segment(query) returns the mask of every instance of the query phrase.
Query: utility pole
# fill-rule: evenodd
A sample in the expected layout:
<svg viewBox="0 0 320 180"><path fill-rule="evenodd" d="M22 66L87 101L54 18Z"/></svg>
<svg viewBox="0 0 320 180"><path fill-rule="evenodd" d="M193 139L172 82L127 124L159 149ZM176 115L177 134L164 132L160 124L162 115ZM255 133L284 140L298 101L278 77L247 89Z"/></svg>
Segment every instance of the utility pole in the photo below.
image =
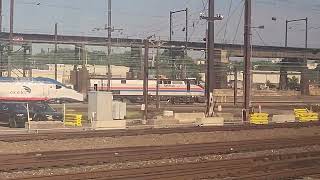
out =
<svg viewBox="0 0 320 180"><path fill-rule="evenodd" d="M170 11L170 17L169 24L170 22L169 29L170 33L169 36L169 40L171 43L172 39L172 32L173 34L172 27L172 22L173 24L172 18L173 14L178 13L185 12L185 29L184 27L185 35L185 50L184 54L185 58L187 57L187 53L188 35L188 8L185 9L176 11ZM175 74L176 74L174 70L175 70L175 64L172 52L172 48L170 48L170 56L172 59L172 79L175 79ZM185 63L182 63L181 67L180 78L184 76L182 75L186 73L184 71L185 67Z"/></svg>
<svg viewBox="0 0 320 180"><path fill-rule="evenodd" d="M3 61L3 52L4 48L3 44L0 44L0 77L3 77L4 64Z"/></svg>
<svg viewBox="0 0 320 180"><path fill-rule="evenodd" d="M251 106L251 52L251 24L251 0L245 0L245 11L244 38L244 86L244 102L243 117L243 121L248 123L249 119L250 112Z"/></svg>
<svg viewBox="0 0 320 180"><path fill-rule="evenodd" d="M27 69L26 65L27 57L26 58L27 50L27 46L29 45L25 44L23 46L23 77L26 77L26 69Z"/></svg>
<svg viewBox="0 0 320 180"><path fill-rule="evenodd" d="M216 79L214 69L215 62L214 61L214 30L215 26L214 25L214 21L208 21L208 48L207 67L208 77L206 77L207 81L208 81L207 86L208 84L207 99L207 115L212 117L214 108L213 95L213 90L215 89L214 84L215 86ZM212 18L214 18L214 10L215 4L214 0L209 0L209 19Z"/></svg>
<svg viewBox="0 0 320 180"><path fill-rule="evenodd" d="M175 79L175 74L174 72L175 66L173 58L172 47L169 49L169 62L171 57L171 78L174 79ZM171 43L172 39L172 16L173 12L171 10L170 12L170 16L169 20L170 18L169 22L170 26L169 24L169 40Z"/></svg>
<svg viewBox="0 0 320 180"><path fill-rule="evenodd" d="M281 64L280 65L280 78L279 89L282 90L287 90L288 78L286 67L282 64L286 62L286 61L287 60L283 59ZM286 20L285 37L285 47L287 47L288 43L288 20Z"/></svg>
<svg viewBox="0 0 320 180"><path fill-rule="evenodd" d="M238 92L237 94L238 86L237 88L238 82L238 75L237 74L238 72L236 67L234 67L234 104L236 107L237 103L237 96Z"/></svg>
<svg viewBox="0 0 320 180"><path fill-rule="evenodd" d="M34 61L32 59L32 42L28 47L30 59L28 59L28 66L29 74L29 78L32 78L33 74L32 73L33 64L32 66L30 61Z"/></svg>
<svg viewBox="0 0 320 180"><path fill-rule="evenodd" d="M183 66L183 73L182 75L184 80L187 76L186 62L186 58L188 57L187 47L188 49L188 8L186 8L185 11L186 20L185 25L186 23L185 28L185 56Z"/></svg>
<svg viewBox="0 0 320 180"><path fill-rule="evenodd" d="M157 78L156 87L156 109L159 110L160 108L160 100L159 89L160 77L159 73L160 74L159 66L161 65L159 65L160 59L160 49L163 43L160 41L160 37L159 36L159 40L157 44L157 56L155 65L156 67L156 80Z"/></svg>
<svg viewBox="0 0 320 180"><path fill-rule="evenodd" d="M58 78L58 75L57 70L58 72L57 68L58 70L57 63L57 48L58 34L58 25L59 24L55 23L55 38L54 36L55 40L55 46L54 55L54 59L55 69L54 67L55 71L55 80L59 79Z"/></svg>
<svg viewBox="0 0 320 180"><path fill-rule="evenodd" d="M300 84L301 88L301 95L308 95L310 94L309 87L309 79L307 73L307 57L308 39L308 17L306 17L306 18L290 20L286 20L286 25L285 42L285 47L287 47L288 43L288 23L292 22L305 21L305 50L303 64L301 75L301 80Z"/></svg>
<svg viewBox="0 0 320 180"><path fill-rule="evenodd" d="M214 107L213 92L215 88L216 77L215 66L216 64L214 58L214 29L214 22L218 20L222 20L223 18L221 15L215 16L214 11L215 6L214 1L215 0L209 0L209 5L208 12L209 16L205 17L201 15L200 18L201 19L207 20L208 24L207 37L206 39L207 43L207 62L206 83L206 97L207 99L206 116L209 117L213 116L214 111Z"/></svg>
<svg viewBox="0 0 320 180"><path fill-rule="evenodd" d="M185 47L187 51L188 39L188 8L186 8L185 11L186 15L185 13L186 19L185 25L186 23L185 27L186 25L185 30L185 39L186 43Z"/></svg>
<svg viewBox="0 0 320 180"><path fill-rule="evenodd" d="M143 80L144 75L143 74L144 70L143 72L144 66L144 57L142 51L142 46L140 50L139 48L140 55L139 59L140 57L140 74L137 74L137 76L138 78Z"/></svg>
<svg viewBox="0 0 320 180"><path fill-rule="evenodd" d="M3 45L4 44L0 43L0 77L3 77ZM2 11L3 9L2 4L2 0L0 0L0 35L2 32Z"/></svg>
<svg viewBox="0 0 320 180"><path fill-rule="evenodd" d="M22 45L23 49L23 77L27 77L27 70L28 72L29 77L32 77L32 68L30 64L30 62L32 55L32 44L31 44L26 43Z"/></svg>
<svg viewBox="0 0 320 180"><path fill-rule="evenodd" d="M8 77L11 77L11 73L12 69L11 64L12 55L13 47L13 24L14 18L13 20L14 16L14 0L10 0L10 29L9 40L9 44L8 61L8 66L7 64L8 72Z"/></svg>
<svg viewBox="0 0 320 180"><path fill-rule="evenodd" d="M111 66L111 42L112 44L111 40L112 28L111 26L112 20L111 14L112 16L111 1L112 0L108 0L108 47L107 54L108 52L107 62L108 78L108 80L107 91L111 91L111 81L112 77Z"/></svg>
<svg viewBox="0 0 320 180"><path fill-rule="evenodd" d="M160 79L159 74L159 69L160 53L160 48L161 44L160 40L159 40L157 48L157 52L156 65L155 63L156 69L156 82L157 80L156 85L156 109L159 110L160 106L159 88L159 83Z"/></svg>
<svg viewBox="0 0 320 180"><path fill-rule="evenodd" d="M207 116L213 116L214 110L214 105L213 92L215 88L214 86L216 81L216 78L214 70L215 69L214 50L214 45L215 41L214 36L215 32L214 31L215 26L214 25L214 21L210 21L210 20L208 22L208 40L207 38L208 44L208 51L207 56L208 54L207 61L207 74L208 76L206 77L207 81L207 87L208 85L207 92ZM210 18L214 18L215 14L214 15L215 1L213 0L209 0L209 19L212 19Z"/></svg>
<svg viewBox="0 0 320 180"><path fill-rule="evenodd" d="M286 59L283 59L281 64L280 65L280 78L279 89L282 90L287 90L288 86L288 78L287 71L285 65L282 65L287 62ZM287 47L288 43L288 25L289 21L287 19L285 25L286 25L285 30L285 47Z"/></svg>
<svg viewBox="0 0 320 180"><path fill-rule="evenodd" d="M307 59L308 42L308 19L306 16L305 21L305 51L303 67L302 80L302 84L301 82L302 86L301 93L303 95L310 95L309 84L308 72L307 72L308 70L307 65L307 61L308 57Z"/></svg>
<svg viewBox="0 0 320 180"><path fill-rule="evenodd" d="M285 35L285 47L287 47L288 43L288 22L289 24L288 20L286 20L286 24Z"/></svg>
<svg viewBox="0 0 320 180"><path fill-rule="evenodd" d="M2 5L2 0L0 0L0 33L2 33L2 18L3 20L2 16L3 6L2 8L3 3Z"/></svg>
<svg viewBox="0 0 320 180"><path fill-rule="evenodd" d="M148 113L148 83L149 67L148 63L149 53L149 39L148 39L144 40L145 51L144 54L144 72L143 85L143 89L144 105L143 122L143 124L145 124L147 123Z"/></svg>
<svg viewBox="0 0 320 180"><path fill-rule="evenodd" d="M169 25L169 40L171 43L172 39L172 16L173 12L171 10L170 12Z"/></svg>

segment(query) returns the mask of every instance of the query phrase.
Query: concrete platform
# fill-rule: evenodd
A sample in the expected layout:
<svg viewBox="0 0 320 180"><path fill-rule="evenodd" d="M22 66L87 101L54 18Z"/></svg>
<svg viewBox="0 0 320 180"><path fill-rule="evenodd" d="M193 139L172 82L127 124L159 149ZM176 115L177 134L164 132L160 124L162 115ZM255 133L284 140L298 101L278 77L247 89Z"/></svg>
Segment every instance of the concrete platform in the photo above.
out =
<svg viewBox="0 0 320 180"><path fill-rule="evenodd" d="M277 123L285 123L292 122L296 122L295 117L295 115L291 114L287 114L289 115L273 115L272 120L272 122Z"/></svg>
<svg viewBox="0 0 320 180"><path fill-rule="evenodd" d="M92 124L92 129L97 130L115 129L126 129L126 121L124 120L113 120L111 121L93 121Z"/></svg>
<svg viewBox="0 0 320 180"><path fill-rule="evenodd" d="M174 125L178 125L179 123L180 122L172 117L157 116L157 118L155 119L148 120L148 125L151 125L156 128L163 127L168 127Z"/></svg>
<svg viewBox="0 0 320 180"><path fill-rule="evenodd" d="M203 113L175 113L174 118L175 119L179 121L179 123L183 124L188 123L194 123L199 119L203 119L205 118L205 114Z"/></svg>
<svg viewBox="0 0 320 180"><path fill-rule="evenodd" d="M172 111L163 111L163 116L166 117L173 117L174 116L174 112Z"/></svg>
<svg viewBox="0 0 320 180"><path fill-rule="evenodd" d="M234 114L230 113L222 113L218 112L220 113L216 113L217 117L221 117L225 119L223 120L229 122L237 121L236 119L235 121Z"/></svg>
<svg viewBox="0 0 320 180"><path fill-rule="evenodd" d="M224 118L222 117L208 117L201 119L197 120L196 125L201 126L224 126Z"/></svg>
<svg viewBox="0 0 320 180"><path fill-rule="evenodd" d="M55 121L30 121L30 127L31 131L33 129L58 129L65 128L65 127L63 122ZM28 129L29 127L29 125L27 121L25 124L25 128Z"/></svg>

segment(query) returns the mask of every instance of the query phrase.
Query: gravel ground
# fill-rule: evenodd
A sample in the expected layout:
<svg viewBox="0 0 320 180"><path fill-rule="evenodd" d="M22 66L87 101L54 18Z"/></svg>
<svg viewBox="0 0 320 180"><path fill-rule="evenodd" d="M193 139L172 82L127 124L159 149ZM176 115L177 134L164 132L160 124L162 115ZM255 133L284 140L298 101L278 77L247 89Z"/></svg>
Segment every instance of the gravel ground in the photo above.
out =
<svg viewBox="0 0 320 180"><path fill-rule="evenodd" d="M260 130L253 130L221 132L206 132L178 134L154 135L130 136L111 138L113 137L96 138L64 140L42 140L38 141L16 142L11 143L9 142L0 142L0 154L10 154L34 152L53 151L62 151L80 149L91 149L108 148L125 147L148 146L170 145L183 144L206 143L228 141L253 140L279 138L302 137L314 136L319 134L320 127L310 127L312 128L288 129Z"/></svg>
<svg viewBox="0 0 320 180"><path fill-rule="evenodd" d="M273 155L293 153L309 152L318 151L320 150L320 145L316 146L311 146L295 148L278 149L263 151L252 152L246 153L239 153L223 155L209 155L197 157L193 157L173 159L167 159L147 161L143 161L122 163L114 163L101 165L91 166L86 166L66 168L60 168L44 169L28 171L17 172L11 173L0 173L0 177L3 179L10 179L37 176L46 176L73 173L90 172L108 170L122 169L131 168L137 168L154 166L159 165L171 165L183 163L189 163L209 161L234 159L241 158L248 158L257 156L268 155Z"/></svg>

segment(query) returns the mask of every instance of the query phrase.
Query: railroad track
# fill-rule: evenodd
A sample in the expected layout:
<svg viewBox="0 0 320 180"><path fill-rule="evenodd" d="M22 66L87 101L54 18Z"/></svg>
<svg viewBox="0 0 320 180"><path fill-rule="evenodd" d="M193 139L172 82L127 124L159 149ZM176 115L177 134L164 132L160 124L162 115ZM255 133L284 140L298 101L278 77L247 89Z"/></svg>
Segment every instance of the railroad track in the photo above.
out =
<svg viewBox="0 0 320 180"><path fill-rule="evenodd" d="M95 165L113 163L127 162L146 161L176 158L197 157L208 155L218 155L234 153L239 153L252 152L266 150L273 150L287 148L302 147L316 145L320 145L320 136L315 136L315 137L287 139L252 140L248 141L222 142L197 144L180 145L164 146L144 147L109 148L107 149L83 150L61 151L55 151L36 153L16 154L0 155L0 172L9 172L49 168L66 167L73 167L85 165Z"/></svg>
<svg viewBox="0 0 320 180"><path fill-rule="evenodd" d="M68 132L52 132L48 133L48 132L29 134L11 134L10 136L6 135L0 135L0 141L7 142L37 141L38 140L54 140L77 139L84 138L107 137L135 136L141 135L160 134L186 133L199 132L227 131L233 131L250 130L265 129L288 128L301 128L306 127L319 126L320 122L309 122L307 123L292 123L280 124L258 125L234 125L219 127L191 127L169 128L164 128L156 129L152 128L144 129L119 130L90 131Z"/></svg>
<svg viewBox="0 0 320 180"><path fill-rule="evenodd" d="M282 155L262 156L251 158L243 158L227 160L201 162L172 165L165 165L149 167L112 170L104 171L88 172L73 174L56 175L32 177L23 177L24 180L34 179L49 180L66 179L70 180L93 179L103 179L105 180L110 179L114 180L135 179L147 180L162 179L212 179L216 178L245 179L274 179L295 178L309 175L318 174L320 169L320 152L311 152L307 153L298 153Z"/></svg>

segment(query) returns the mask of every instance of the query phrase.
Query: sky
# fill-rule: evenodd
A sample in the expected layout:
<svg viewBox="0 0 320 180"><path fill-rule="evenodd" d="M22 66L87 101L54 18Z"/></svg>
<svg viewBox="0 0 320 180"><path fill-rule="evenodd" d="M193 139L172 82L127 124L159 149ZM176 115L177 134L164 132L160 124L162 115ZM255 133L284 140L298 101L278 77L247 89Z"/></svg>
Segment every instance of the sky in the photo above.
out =
<svg viewBox="0 0 320 180"><path fill-rule="evenodd" d="M95 28L100 28L104 27L107 21L107 4L105 0L15 0L14 28L14 32L25 33L48 33L53 34L54 30L54 24L57 22L59 26L59 34L73 35L106 36L106 31L91 31ZM189 41L201 41L205 36L206 22L199 18L200 13L207 13L207 0L112 0L112 24L117 29L124 29L120 32L116 31L113 33L113 37L134 38L143 38L154 34L164 40L168 40L169 32L169 12L189 8L189 13L188 17L189 21ZM252 39L254 44L263 45L284 46L285 22L286 19L309 18L309 26L308 30L309 34L308 43L308 47L320 48L320 0L252 0L253 4L252 6L253 16L252 15L253 26L265 25L265 29L253 29L253 35ZM224 20L215 22L216 42L233 43L239 44L243 43L243 0L216 0L215 12L224 15ZM304 31L305 27L304 22L289 23L289 38L288 46L297 47L303 47L304 43L305 35ZM184 40L185 14L181 13L173 15L173 40ZM9 0L3 0L3 27L5 31L9 31ZM272 17L276 17L276 21L272 21Z"/></svg>

